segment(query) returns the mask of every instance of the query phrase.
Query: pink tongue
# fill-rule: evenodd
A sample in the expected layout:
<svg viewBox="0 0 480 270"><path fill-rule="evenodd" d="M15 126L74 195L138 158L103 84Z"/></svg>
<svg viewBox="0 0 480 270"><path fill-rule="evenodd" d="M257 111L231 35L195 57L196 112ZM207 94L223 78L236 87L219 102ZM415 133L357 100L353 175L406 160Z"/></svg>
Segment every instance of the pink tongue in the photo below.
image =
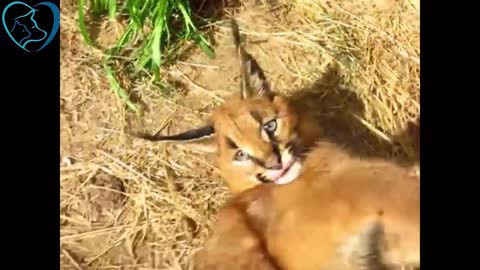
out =
<svg viewBox="0 0 480 270"><path fill-rule="evenodd" d="M280 169L282 170L270 170L265 172L267 173L265 173L267 177L268 178L274 180L275 180L280 177L282 176L285 171L285 168Z"/></svg>
<svg viewBox="0 0 480 270"><path fill-rule="evenodd" d="M288 169L293 165L294 161L293 159L291 160L286 165L284 162L282 169L278 170L268 170L265 172L265 176L270 179L274 181L276 181L285 174Z"/></svg>

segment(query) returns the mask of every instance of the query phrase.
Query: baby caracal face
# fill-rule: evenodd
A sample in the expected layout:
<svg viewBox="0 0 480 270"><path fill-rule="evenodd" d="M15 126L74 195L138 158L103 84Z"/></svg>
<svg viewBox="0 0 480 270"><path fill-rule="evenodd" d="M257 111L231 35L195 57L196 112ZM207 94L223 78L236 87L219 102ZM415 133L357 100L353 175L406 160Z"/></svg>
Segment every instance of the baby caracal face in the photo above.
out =
<svg viewBox="0 0 480 270"><path fill-rule="evenodd" d="M302 167L302 156L309 148L313 146L321 131L309 113L294 108L284 97L272 91L263 71L254 58L247 53L240 44L240 39L237 26L233 24L232 28L235 42L240 59L242 78L240 94L231 98L214 110L209 124L201 127L178 134L169 136L156 135L152 136L141 136L152 141L163 141L186 142L195 144L216 153L220 173L234 194L258 185L266 183L284 184L292 182L300 174Z"/></svg>
<svg viewBox="0 0 480 270"><path fill-rule="evenodd" d="M312 150L305 162L302 174L294 181L286 185L259 185L236 195L220 210L211 235L207 240L204 248L195 259L195 265L201 266L208 262L210 269L280 269L297 270L314 269L318 270L383 269L418 269L420 262L420 181L408 170L380 160L363 160L351 158L333 145L320 144L316 149ZM323 166L318 166L319 159L325 161ZM256 266L249 268L247 262Z"/></svg>
<svg viewBox="0 0 480 270"><path fill-rule="evenodd" d="M282 96L274 96L270 99L263 97L251 98L247 100L237 99L232 99L226 102L214 112L213 116L216 133L217 159L221 174L233 192L237 193L263 183L287 184L295 180L300 173L302 168L301 156L305 146L302 140L299 115L295 111Z"/></svg>

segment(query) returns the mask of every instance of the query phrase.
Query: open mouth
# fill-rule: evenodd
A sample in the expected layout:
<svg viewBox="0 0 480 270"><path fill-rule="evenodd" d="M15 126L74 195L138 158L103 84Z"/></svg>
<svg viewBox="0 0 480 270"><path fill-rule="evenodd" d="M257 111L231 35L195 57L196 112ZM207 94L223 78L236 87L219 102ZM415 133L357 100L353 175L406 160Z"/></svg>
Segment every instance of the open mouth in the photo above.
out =
<svg viewBox="0 0 480 270"><path fill-rule="evenodd" d="M299 174L300 174L301 168L301 163L298 158L292 158L290 162L286 164L286 166L279 170L267 170L264 175L262 175L258 178L262 178L264 181L261 182L273 182L277 184L286 184L291 182L296 179Z"/></svg>

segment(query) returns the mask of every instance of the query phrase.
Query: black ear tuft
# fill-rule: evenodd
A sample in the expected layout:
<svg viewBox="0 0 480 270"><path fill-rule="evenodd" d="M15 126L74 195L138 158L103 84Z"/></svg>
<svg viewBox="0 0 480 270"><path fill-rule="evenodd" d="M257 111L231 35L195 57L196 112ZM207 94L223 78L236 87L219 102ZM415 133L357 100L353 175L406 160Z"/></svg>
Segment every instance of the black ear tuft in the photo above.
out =
<svg viewBox="0 0 480 270"><path fill-rule="evenodd" d="M255 59L246 51L242 42L238 24L233 18L231 21L231 27L233 39L237 52L238 56L240 59L241 79L240 92L242 98L247 98L253 95L257 95L264 96L271 98L272 96L272 92L263 70Z"/></svg>

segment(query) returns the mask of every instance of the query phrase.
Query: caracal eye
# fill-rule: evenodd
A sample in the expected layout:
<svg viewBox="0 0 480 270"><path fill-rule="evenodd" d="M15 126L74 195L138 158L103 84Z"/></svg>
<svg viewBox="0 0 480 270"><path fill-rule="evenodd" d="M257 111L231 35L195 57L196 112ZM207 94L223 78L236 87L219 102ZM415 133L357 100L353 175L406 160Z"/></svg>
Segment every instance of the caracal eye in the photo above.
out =
<svg viewBox="0 0 480 270"><path fill-rule="evenodd" d="M277 128L277 123L275 119L269 121L263 125L265 131L270 133L275 132L275 131Z"/></svg>
<svg viewBox="0 0 480 270"><path fill-rule="evenodd" d="M242 150L238 150L235 155L234 159L237 161L246 161L249 157L248 153L246 153L246 152Z"/></svg>

